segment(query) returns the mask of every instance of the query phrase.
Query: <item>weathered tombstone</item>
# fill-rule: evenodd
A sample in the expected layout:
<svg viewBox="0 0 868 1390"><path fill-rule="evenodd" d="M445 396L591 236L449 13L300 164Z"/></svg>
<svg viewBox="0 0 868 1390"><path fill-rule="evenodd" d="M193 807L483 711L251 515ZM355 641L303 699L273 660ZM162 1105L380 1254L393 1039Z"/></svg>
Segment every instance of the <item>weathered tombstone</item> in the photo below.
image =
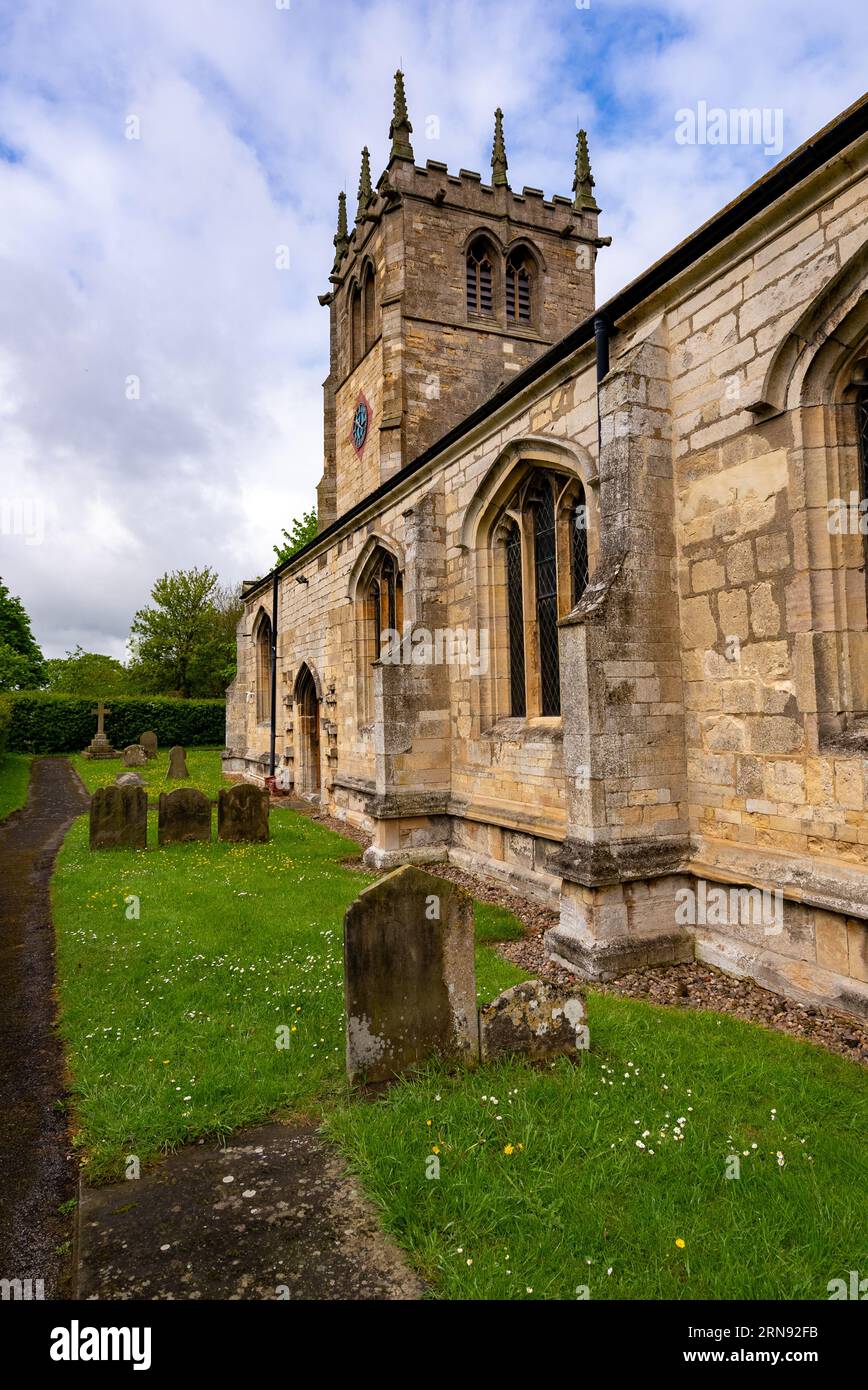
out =
<svg viewBox="0 0 868 1390"><path fill-rule="evenodd" d="M188 779L189 775L186 762L186 757L184 748L180 746L174 746L170 751L168 769L166 775L167 780L175 780Z"/></svg>
<svg viewBox="0 0 868 1390"><path fill-rule="evenodd" d="M583 995L573 989L567 992L548 982L532 980L514 986L480 1009L480 1051L483 1062L518 1053L534 1061L560 1055L575 1056L588 1048L589 1040Z"/></svg>
<svg viewBox="0 0 868 1390"><path fill-rule="evenodd" d="M362 892L345 914L344 928L346 1059L351 1083L387 1081L435 1054L446 1057L475 1059L478 1051L473 902L463 889L411 866L403 866Z"/></svg>
<svg viewBox="0 0 868 1390"><path fill-rule="evenodd" d="M115 779L115 785L120 786L144 787L144 782L138 773L130 771L125 773L119 774Z"/></svg>
<svg viewBox="0 0 868 1390"><path fill-rule="evenodd" d="M195 788L180 788L168 793L161 793L158 805L158 844L211 841L211 802L203 792Z"/></svg>
<svg viewBox="0 0 868 1390"><path fill-rule="evenodd" d="M147 842L147 795L143 787L113 785L98 789L91 798L90 811L90 849L124 848L145 849Z"/></svg>
<svg viewBox="0 0 868 1390"><path fill-rule="evenodd" d="M124 766L129 767L133 767L144 766L147 761L147 756L140 744L131 744L124 749L122 757Z"/></svg>
<svg viewBox="0 0 868 1390"><path fill-rule="evenodd" d="M233 842L249 841L260 842L269 840L269 796L265 788L248 783L240 783L228 788L221 788L218 794L218 839Z"/></svg>
<svg viewBox="0 0 868 1390"><path fill-rule="evenodd" d="M145 751L148 760L156 759L158 751L158 740L155 731L146 731L140 735L139 743Z"/></svg>
<svg viewBox="0 0 868 1390"><path fill-rule="evenodd" d="M97 731L91 742L85 750L83 756L90 759L112 759L118 756L105 734L104 725L105 714L112 712L106 708L104 702L100 700L97 708L94 712L97 716Z"/></svg>

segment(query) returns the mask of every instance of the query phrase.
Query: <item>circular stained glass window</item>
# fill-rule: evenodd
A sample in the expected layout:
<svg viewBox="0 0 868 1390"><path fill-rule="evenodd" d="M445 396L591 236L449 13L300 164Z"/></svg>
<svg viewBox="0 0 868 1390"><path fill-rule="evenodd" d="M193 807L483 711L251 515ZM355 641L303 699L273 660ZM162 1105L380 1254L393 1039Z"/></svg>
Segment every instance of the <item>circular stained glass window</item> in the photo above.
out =
<svg viewBox="0 0 868 1390"><path fill-rule="evenodd" d="M364 401L358 401L353 421L352 434L354 445L360 452L364 445L368 431L369 417L368 407Z"/></svg>

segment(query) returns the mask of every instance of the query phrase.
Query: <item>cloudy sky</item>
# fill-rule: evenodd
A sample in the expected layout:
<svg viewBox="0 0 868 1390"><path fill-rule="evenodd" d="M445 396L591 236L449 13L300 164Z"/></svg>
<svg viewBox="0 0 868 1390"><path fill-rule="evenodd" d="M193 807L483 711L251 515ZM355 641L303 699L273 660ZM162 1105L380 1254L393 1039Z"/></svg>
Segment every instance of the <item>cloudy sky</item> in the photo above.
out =
<svg viewBox="0 0 868 1390"><path fill-rule="evenodd" d="M386 162L394 69L404 65L417 162L430 158L488 173L494 106L505 110L511 183L569 194L577 123L588 128L603 233L615 239L598 261L598 296L602 301L775 162L760 146L679 145L674 113L699 104L781 110L784 155L861 94L866 70L867 7L852 0L659 0L146 0L0 0L0 576L24 601L46 655L61 655L76 644L122 656L132 615L164 570L210 564L226 582L267 572L281 527L312 504L321 468L321 384L327 370L327 312L317 304L331 267L337 191L346 187L354 212L360 146L370 144L375 179ZM276 267L276 247L289 247L289 269Z"/></svg>

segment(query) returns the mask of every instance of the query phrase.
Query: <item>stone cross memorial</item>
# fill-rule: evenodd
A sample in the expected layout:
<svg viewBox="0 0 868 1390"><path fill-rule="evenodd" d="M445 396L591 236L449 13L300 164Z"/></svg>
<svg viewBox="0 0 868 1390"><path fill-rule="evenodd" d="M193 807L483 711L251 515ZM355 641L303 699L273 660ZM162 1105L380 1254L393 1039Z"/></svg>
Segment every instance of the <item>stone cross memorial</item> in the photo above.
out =
<svg viewBox="0 0 868 1390"><path fill-rule="evenodd" d="M170 750L169 763L166 775L166 780L181 780L189 778L189 773L187 768L185 750L180 746L175 746Z"/></svg>
<svg viewBox="0 0 868 1390"><path fill-rule="evenodd" d="M410 866L403 866L362 892L346 912L344 926L345 994L347 1071L352 1084L388 1081L435 1053L444 1057L475 1059L478 1053L473 904L469 895L457 886Z"/></svg>
<svg viewBox="0 0 868 1390"><path fill-rule="evenodd" d="M158 805L158 843L162 845L170 843L209 842L211 837L211 802L203 792L195 788L180 788L168 793L161 793Z"/></svg>
<svg viewBox="0 0 868 1390"><path fill-rule="evenodd" d="M248 783L241 783L228 788L221 788L218 794L218 840L234 842L252 841L261 842L269 840L269 796L265 788Z"/></svg>
<svg viewBox="0 0 868 1390"><path fill-rule="evenodd" d="M143 787L111 785L97 790L92 796L90 806L90 849L126 848L145 849L147 842L147 794Z"/></svg>
<svg viewBox="0 0 868 1390"><path fill-rule="evenodd" d="M105 715L112 712L104 706L104 702L100 700L97 709L91 712L97 715L97 732L89 745L84 751L84 756L90 759L112 759L118 756L106 737L104 726Z"/></svg>

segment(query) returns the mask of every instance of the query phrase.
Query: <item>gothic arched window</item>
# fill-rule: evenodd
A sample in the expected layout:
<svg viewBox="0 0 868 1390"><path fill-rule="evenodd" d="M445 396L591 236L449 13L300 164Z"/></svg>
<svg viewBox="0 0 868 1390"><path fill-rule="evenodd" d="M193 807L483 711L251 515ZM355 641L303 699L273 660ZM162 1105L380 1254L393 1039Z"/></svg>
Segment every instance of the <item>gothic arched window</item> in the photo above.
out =
<svg viewBox="0 0 868 1390"><path fill-rule="evenodd" d="M530 254L519 248L511 254L507 260L505 285L506 293L506 317L509 322L531 324L533 264Z"/></svg>
<svg viewBox="0 0 868 1390"><path fill-rule="evenodd" d="M494 523L497 548L494 553L494 609L503 635L495 642L503 657L493 712L518 717L558 717L561 712L559 642L559 622L577 603L589 580L589 515L584 488L579 478L543 468L529 470Z"/></svg>
<svg viewBox="0 0 868 1390"><path fill-rule="evenodd" d="M362 311L364 322L364 340L363 353L367 353L373 345L376 335L375 284L373 269L369 264L365 274L362 295Z"/></svg>
<svg viewBox="0 0 868 1390"><path fill-rule="evenodd" d="M359 622L358 627L359 640L358 653L360 668L360 723L370 723L374 717L373 680L373 664L390 651L403 634L403 579L394 556L379 545L366 566L358 591Z"/></svg>
<svg viewBox="0 0 868 1390"><path fill-rule="evenodd" d="M272 652L272 626L270 618L263 611L256 634L256 691L257 723L269 722L271 716Z"/></svg>
<svg viewBox="0 0 868 1390"><path fill-rule="evenodd" d="M350 355L351 367L355 367L364 354L364 339L362 301L362 293L359 285L353 285L350 294Z"/></svg>
<svg viewBox="0 0 868 1390"><path fill-rule="evenodd" d="M494 264L490 244L483 238L478 238L470 247L467 254L466 269L467 311L471 315L494 316Z"/></svg>

